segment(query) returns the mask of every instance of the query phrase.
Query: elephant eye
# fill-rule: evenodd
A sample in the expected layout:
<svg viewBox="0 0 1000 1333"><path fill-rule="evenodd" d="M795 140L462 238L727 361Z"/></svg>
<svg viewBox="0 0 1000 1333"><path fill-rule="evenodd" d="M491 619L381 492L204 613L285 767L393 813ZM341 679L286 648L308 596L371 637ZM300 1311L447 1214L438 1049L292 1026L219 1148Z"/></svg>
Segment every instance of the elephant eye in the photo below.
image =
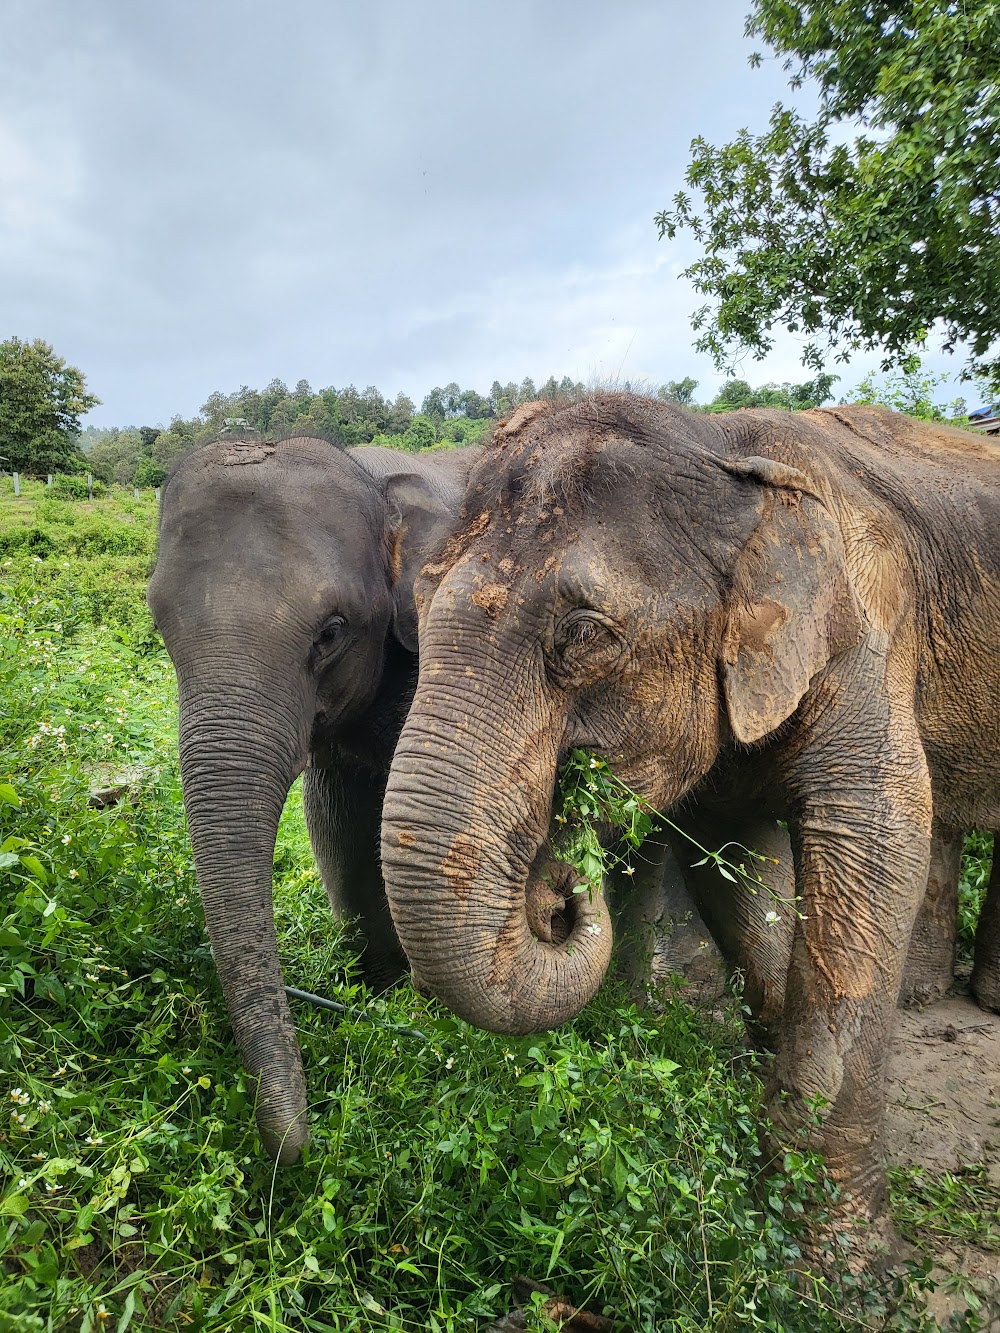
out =
<svg viewBox="0 0 1000 1333"><path fill-rule="evenodd" d="M326 620L319 630L315 638L315 647L323 651L329 651L339 646L346 640L347 622L343 616L333 615Z"/></svg>
<svg viewBox="0 0 1000 1333"><path fill-rule="evenodd" d="M563 617L556 628L549 671L561 683L575 685L583 683L586 678L612 665L625 648L617 628L609 618L598 612L587 610L576 610Z"/></svg>

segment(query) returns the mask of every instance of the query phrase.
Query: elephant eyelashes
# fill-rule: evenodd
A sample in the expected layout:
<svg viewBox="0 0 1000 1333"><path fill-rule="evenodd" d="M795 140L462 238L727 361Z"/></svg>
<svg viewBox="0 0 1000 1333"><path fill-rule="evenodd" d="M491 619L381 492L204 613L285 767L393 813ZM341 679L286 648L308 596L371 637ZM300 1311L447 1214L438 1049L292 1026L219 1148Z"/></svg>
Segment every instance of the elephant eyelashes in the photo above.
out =
<svg viewBox="0 0 1000 1333"><path fill-rule="evenodd" d="M318 632L314 641L314 651L324 655L329 655L339 650L347 642L347 622L345 618L335 614L327 620Z"/></svg>
<svg viewBox="0 0 1000 1333"><path fill-rule="evenodd" d="M550 673L560 684L575 685L601 670L610 667L623 652L623 643L616 628L610 620L596 612L586 611L574 611L565 616L556 627Z"/></svg>

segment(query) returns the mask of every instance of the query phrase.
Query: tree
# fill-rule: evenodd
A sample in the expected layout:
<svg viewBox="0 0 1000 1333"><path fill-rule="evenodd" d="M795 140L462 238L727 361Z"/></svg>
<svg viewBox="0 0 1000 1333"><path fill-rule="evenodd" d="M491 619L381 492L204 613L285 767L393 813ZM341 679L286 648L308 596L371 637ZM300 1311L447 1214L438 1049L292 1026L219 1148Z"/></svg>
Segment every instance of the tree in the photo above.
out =
<svg viewBox="0 0 1000 1333"><path fill-rule="evenodd" d="M436 434L435 421L425 415L419 415L414 417L403 438L407 450L415 452L433 445L436 440Z"/></svg>
<svg viewBox="0 0 1000 1333"><path fill-rule="evenodd" d="M401 434L406 432L413 420L415 409L412 400L405 394L401 392L396 395L389 414L387 433L392 434Z"/></svg>
<svg viewBox="0 0 1000 1333"><path fill-rule="evenodd" d="M832 397L832 386L837 377L829 374L820 374L813 380L798 384L782 383L767 383L754 390L747 381L733 378L725 382L712 402L701 410L711 413L730 411L745 408L772 408L790 411L801 411L822 405Z"/></svg>
<svg viewBox="0 0 1000 1333"><path fill-rule="evenodd" d="M949 379L948 373L936 374L924 369L918 356L914 355L905 362L898 372L887 375L881 382L872 374L867 375L849 396L848 402L878 404L926 421L946 421L960 425L967 424L966 401L960 396L945 404L934 401L943 391Z"/></svg>
<svg viewBox="0 0 1000 1333"><path fill-rule="evenodd" d="M101 400L87 392L84 374L55 354L53 348L41 339L28 343L14 337L0 344L0 452L7 470L40 473L77 470L82 458L77 439L80 429L80 418Z"/></svg>
<svg viewBox="0 0 1000 1333"><path fill-rule="evenodd" d="M761 358L771 349L776 326L808 336L803 362L818 371L835 347L840 361L856 350L883 350L883 370L902 365L936 322L943 326L946 350L964 343L969 359L965 375L982 374L1000 386L1000 303L995 299L1000 260L1000 96L997 86L1000 8L991 0L756 0L745 29L784 57L794 90L810 79L819 89L819 110L812 121L779 104L773 109L768 131L756 137L745 129L720 149L696 138L685 182L702 195L700 207L683 191L655 218L662 238L688 228L704 251L685 273L709 300L692 317L698 349L711 353L721 368L740 347ZM843 126L860 123L865 132L845 144Z"/></svg>
<svg viewBox="0 0 1000 1333"><path fill-rule="evenodd" d="M692 406L694 402L694 393L698 386L698 382L689 376L680 381L671 381L661 386L658 392L658 397L663 400L675 402L683 406Z"/></svg>
<svg viewBox="0 0 1000 1333"><path fill-rule="evenodd" d="M93 432L91 438L93 442L87 453L88 470L104 483L132 486L136 469L142 456L142 441L139 432L133 428L120 429L112 428L99 432Z"/></svg>

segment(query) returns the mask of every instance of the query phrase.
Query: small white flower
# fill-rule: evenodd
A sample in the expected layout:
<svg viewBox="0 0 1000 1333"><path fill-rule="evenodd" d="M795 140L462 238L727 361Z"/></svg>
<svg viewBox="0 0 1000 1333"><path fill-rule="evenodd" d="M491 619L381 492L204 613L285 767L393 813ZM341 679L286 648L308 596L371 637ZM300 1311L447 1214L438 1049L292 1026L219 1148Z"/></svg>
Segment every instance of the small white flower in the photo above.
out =
<svg viewBox="0 0 1000 1333"><path fill-rule="evenodd" d="M98 976L95 974L89 972L85 974L86 979L90 981L95 982L99 980Z"/></svg>
<svg viewBox="0 0 1000 1333"><path fill-rule="evenodd" d="M69 878L74 879L78 877L78 872L75 868L69 871Z"/></svg>
<svg viewBox="0 0 1000 1333"><path fill-rule="evenodd" d="M186 1075L190 1074L192 1072L190 1066L184 1066L182 1069L182 1073Z"/></svg>
<svg viewBox="0 0 1000 1333"><path fill-rule="evenodd" d="M61 841L63 845L68 845L72 840L72 835L66 834L62 837Z"/></svg>
<svg viewBox="0 0 1000 1333"><path fill-rule="evenodd" d="M780 920L778 912L772 909L767 912L764 919L766 924L771 925L775 924Z"/></svg>
<svg viewBox="0 0 1000 1333"><path fill-rule="evenodd" d="M449 1056L445 1063L445 1068L449 1070L453 1067L455 1062L453 1056Z"/></svg>
<svg viewBox="0 0 1000 1333"><path fill-rule="evenodd" d="M590 923L587 927L587 932L593 936L599 936L602 932L602 927L596 923Z"/></svg>
<svg viewBox="0 0 1000 1333"><path fill-rule="evenodd" d="M46 1186L46 1192L49 1194L53 1194L57 1192L62 1188L59 1184L49 1183Z"/></svg>
<svg viewBox="0 0 1000 1333"><path fill-rule="evenodd" d="M51 1103L42 1099L38 1104L39 1111L43 1114L47 1114L51 1109Z"/></svg>
<svg viewBox="0 0 1000 1333"><path fill-rule="evenodd" d="M95 1146L103 1145L104 1141L102 1137L93 1137L88 1135L85 1141L88 1145Z"/></svg>
<svg viewBox="0 0 1000 1333"><path fill-rule="evenodd" d="M629 866L625 867L623 873L628 877L634 876L635 872L634 866Z"/></svg>
<svg viewBox="0 0 1000 1333"><path fill-rule="evenodd" d="M599 763L597 759L591 757L589 765L591 769L596 769L599 767Z"/></svg>
<svg viewBox="0 0 1000 1333"><path fill-rule="evenodd" d="M47 1155L45 1152L40 1151L32 1154L32 1159L41 1162L47 1159Z"/></svg>
<svg viewBox="0 0 1000 1333"><path fill-rule="evenodd" d="M18 1182L17 1188L22 1189L26 1187L29 1183L27 1177L22 1176Z"/></svg>

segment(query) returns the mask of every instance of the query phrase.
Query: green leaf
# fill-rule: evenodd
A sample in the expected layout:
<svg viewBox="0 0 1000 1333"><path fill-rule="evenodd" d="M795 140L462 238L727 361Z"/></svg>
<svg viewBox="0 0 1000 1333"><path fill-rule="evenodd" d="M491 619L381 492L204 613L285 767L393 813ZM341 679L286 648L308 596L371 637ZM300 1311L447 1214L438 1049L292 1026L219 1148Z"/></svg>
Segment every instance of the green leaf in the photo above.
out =
<svg viewBox="0 0 1000 1333"><path fill-rule="evenodd" d="M47 882L48 874L40 861L34 855L28 854L22 854L20 858L22 866L32 875L43 883Z"/></svg>
<svg viewBox="0 0 1000 1333"><path fill-rule="evenodd" d="M0 783L0 802L15 807L20 807L22 803L21 799L12 785L7 783Z"/></svg>

